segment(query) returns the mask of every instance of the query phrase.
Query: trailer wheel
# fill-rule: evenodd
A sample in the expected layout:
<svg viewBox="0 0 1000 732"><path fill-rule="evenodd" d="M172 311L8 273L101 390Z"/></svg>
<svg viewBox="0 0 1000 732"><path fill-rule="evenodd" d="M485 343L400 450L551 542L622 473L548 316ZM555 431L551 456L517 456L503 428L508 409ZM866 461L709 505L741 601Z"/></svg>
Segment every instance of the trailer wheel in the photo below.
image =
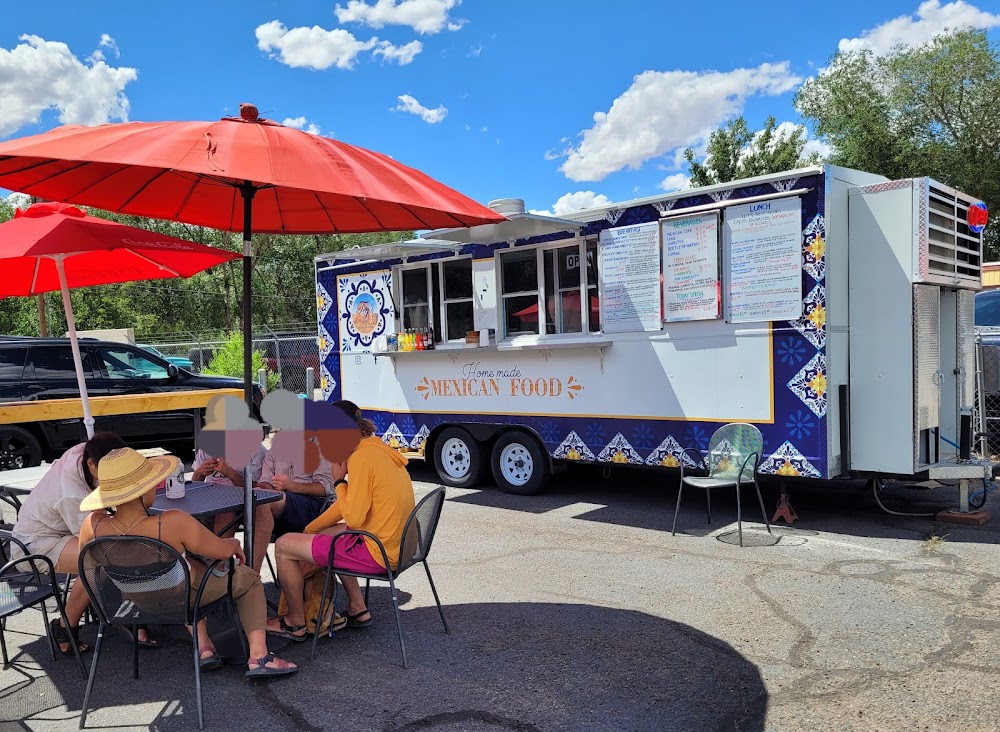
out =
<svg viewBox="0 0 1000 732"><path fill-rule="evenodd" d="M0 427L0 470L7 470L39 466L42 461L42 448L37 438L24 428L12 425Z"/></svg>
<svg viewBox="0 0 1000 732"><path fill-rule="evenodd" d="M469 432L459 427L447 427L434 443L434 464L441 482L452 487L468 488L481 482L486 461L481 444L473 438Z"/></svg>
<svg viewBox="0 0 1000 732"><path fill-rule="evenodd" d="M512 431L503 434L494 445L492 455L492 469L495 480L500 488L505 492L517 495L533 495L539 492L547 483L551 474L549 458L537 440L524 432Z"/></svg>

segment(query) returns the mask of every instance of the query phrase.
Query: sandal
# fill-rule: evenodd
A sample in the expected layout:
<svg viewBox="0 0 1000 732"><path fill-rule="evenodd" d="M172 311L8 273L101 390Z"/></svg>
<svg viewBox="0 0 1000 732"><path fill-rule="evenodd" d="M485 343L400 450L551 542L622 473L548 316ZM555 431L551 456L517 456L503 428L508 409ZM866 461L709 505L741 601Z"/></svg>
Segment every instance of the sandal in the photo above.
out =
<svg viewBox="0 0 1000 732"><path fill-rule="evenodd" d="M372 618L369 610L366 609L354 615L347 614L346 619L346 628L364 628L368 626L372 623ZM359 618L367 614L369 617L365 620L360 620Z"/></svg>
<svg viewBox="0 0 1000 732"><path fill-rule="evenodd" d="M277 660L273 652L264 657L256 659L250 659L250 662L257 665L257 668L250 669L244 674L248 678L254 678L273 677L289 675L298 671L298 667L289 665L287 668L268 667L267 664Z"/></svg>
<svg viewBox="0 0 1000 732"><path fill-rule="evenodd" d="M221 667L223 663L221 658L216 650L212 650L211 655L207 657L200 657L199 663L200 669L203 672L215 670ZM205 649L200 652L203 653L209 649Z"/></svg>
<svg viewBox="0 0 1000 732"><path fill-rule="evenodd" d="M50 620L49 628L57 647L62 654L68 656L73 655L72 645L73 641L67 628L63 626L58 618ZM82 654L90 650L90 646L84 642L77 641L77 651ZM67 646L66 650L62 649L63 644ZM78 632L79 626L73 630Z"/></svg>
<svg viewBox="0 0 1000 732"><path fill-rule="evenodd" d="M137 631L143 631L146 636L146 640L139 639L138 644L140 648L152 649L161 648L160 643L151 637L148 630L148 626L141 624L137 626ZM124 626L118 626L122 634L129 642L133 641L131 628Z"/></svg>
<svg viewBox="0 0 1000 732"><path fill-rule="evenodd" d="M293 626L287 624L284 617L279 617L280 626L280 630L275 630L269 627L266 630L270 634L289 639L295 642L303 642L308 640L308 635L305 624ZM302 635L295 634L302 630Z"/></svg>

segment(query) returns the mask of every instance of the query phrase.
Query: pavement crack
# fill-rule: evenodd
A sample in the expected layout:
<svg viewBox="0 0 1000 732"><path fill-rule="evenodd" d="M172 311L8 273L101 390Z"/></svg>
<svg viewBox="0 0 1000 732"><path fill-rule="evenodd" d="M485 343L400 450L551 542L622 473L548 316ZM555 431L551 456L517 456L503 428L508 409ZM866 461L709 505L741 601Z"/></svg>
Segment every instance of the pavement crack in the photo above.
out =
<svg viewBox="0 0 1000 732"><path fill-rule="evenodd" d="M522 721L499 716L485 711L473 710L461 710L463 711L439 713L405 723L401 726L390 726L385 728L384 732L412 732L418 730L424 730L457 723L470 722L484 723L505 730L510 730L514 732L541 732L540 728L532 724Z"/></svg>
<svg viewBox="0 0 1000 732"><path fill-rule="evenodd" d="M323 732L324 727L315 726L308 722L301 710L283 700L266 684L257 684L253 694L259 702L282 719L291 722L294 729L304 732Z"/></svg>

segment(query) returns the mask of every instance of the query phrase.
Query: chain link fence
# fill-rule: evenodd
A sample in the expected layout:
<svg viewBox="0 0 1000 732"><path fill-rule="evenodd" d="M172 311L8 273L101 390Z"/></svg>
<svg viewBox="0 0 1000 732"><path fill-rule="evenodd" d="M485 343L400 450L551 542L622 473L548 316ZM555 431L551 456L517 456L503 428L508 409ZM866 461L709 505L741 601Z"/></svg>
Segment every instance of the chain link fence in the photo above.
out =
<svg viewBox="0 0 1000 732"><path fill-rule="evenodd" d="M975 430L979 433L979 439L976 443L983 457L989 458L1000 453L1000 333L994 335L979 333L976 340L976 401L974 415Z"/></svg>
<svg viewBox="0 0 1000 732"><path fill-rule="evenodd" d="M268 370L278 375L280 388L300 393L308 393L308 389L317 387L319 376L319 354L315 324L291 324L286 326L278 326L253 334L253 349L262 353ZM142 343L151 346L177 365L198 374L208 368L216 352L224 346L225 342L219 334L201 335L191 333L175 334L149 334L143 337ZM307 369L312 369L313 383L308 383Z"/></svg>

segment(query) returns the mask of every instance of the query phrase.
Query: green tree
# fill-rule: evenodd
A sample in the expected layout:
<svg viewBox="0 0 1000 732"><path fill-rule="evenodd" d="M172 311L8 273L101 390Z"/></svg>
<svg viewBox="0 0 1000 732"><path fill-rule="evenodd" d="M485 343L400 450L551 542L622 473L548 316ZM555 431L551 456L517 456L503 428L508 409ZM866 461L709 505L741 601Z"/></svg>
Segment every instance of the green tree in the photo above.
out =
<svg viewBox="0 0 1000 732"><path fill-rule="evenodd" d="M969 30L939 36L921 47L898 47L883 57L867 51L836 54L826 70L806 82L795 97L796 107L810 125L834 148L830 163L861 169L893 179L928 176L983 200L994 213L1000 206L1000 104L1000 45L991 45L985 31ZM1000 231L992 224L983 235L987 259L1000 256Z"/></svg>
<svg viewBox="0 0 1000 732"><path fill-rule="evenodd" d="M227 376L239 378L244 378L243 359L243 334L237 330L228 335L222 347L215 352L207 366L203 369L203 373L221 376ZM262 368L267 370L266 384L268 392L278 388L280 384L280 375L272 371L267 365L264 352L255 349L252 353L252 365L254 377Z"/></svg>
<svg viewBox="0 0 1000 732"><path fill-rule="evenodd" d="M750 130L744 118L740 116L711 133L708 143L706 158L701 162L696 161L694 149L688 148L684 153L690 172L690 182L693 187L708 186L740 179L785 171L819 162L819 155L804 156L806 139L803 128L797 126L787 133L779 131L774 116L768 117L762 130L755 132Z"/></svg>

